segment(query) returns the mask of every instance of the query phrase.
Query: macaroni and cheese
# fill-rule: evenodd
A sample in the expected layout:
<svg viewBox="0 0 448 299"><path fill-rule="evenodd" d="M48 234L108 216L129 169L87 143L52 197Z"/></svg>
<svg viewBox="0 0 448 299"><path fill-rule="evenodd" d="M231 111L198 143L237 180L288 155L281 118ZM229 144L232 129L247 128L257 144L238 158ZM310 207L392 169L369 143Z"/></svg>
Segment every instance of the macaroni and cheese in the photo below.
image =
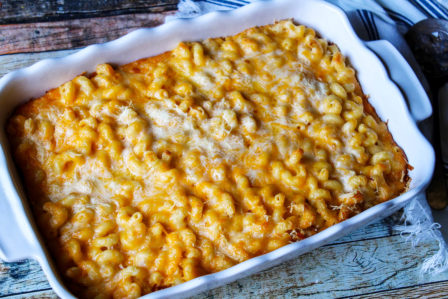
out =
<svg viewBox="0 0 448 299"><path fill-rule="evenodd" d="M170 52L117 67L106 64L98 65L95 73L78 77L19 107L9 121L7 130L15 159L24 178L28 197L37 223L63 277L74 294L83 298L133 298L187 281L199 276L225 269L243 261L305 238L404 192L407 185L407 163L404 153L395 143L384 122L380 120L362 92L353 70L335 45L317 36L312 29L286 20L270 25L252 28L233 36L181 43Z"/></svg>

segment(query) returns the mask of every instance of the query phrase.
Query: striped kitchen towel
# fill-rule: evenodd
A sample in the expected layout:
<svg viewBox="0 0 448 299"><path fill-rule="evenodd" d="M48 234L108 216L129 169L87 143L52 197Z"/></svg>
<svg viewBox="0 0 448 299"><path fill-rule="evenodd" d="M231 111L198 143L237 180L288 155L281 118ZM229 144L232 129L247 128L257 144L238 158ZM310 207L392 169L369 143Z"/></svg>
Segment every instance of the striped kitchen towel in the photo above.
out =
<svg viewBox="0 0 448 299"><path fill-rule="evenodd" d="M402 35L407 32L410 27L418 22L427 18L435 18L448 19L448 0L327 0L343 9L347 14L351 23L360 38L367 41L381 39L388 40L399 50L414 70L425 89L429 90L428 84ZM396 227L414 246L423 239L435 239L439 245L438 252L424 261L421 267L421 274L436 274L448 270L448 252L446 244L440 231L441 225L434 222L430 208L426 200L425 194L421 194L415 197L404 209L403 218L404 225ZM186 18L198 16L214 10L231 10L245 5L254 1L236 0L180 0L178 7L178 11L175 16L167 18L167 22L173 18ZM444 215L448 215L448 209ZM441 229L447 230L446 226ZM444 88L448 90L448 85Z"/></svg>

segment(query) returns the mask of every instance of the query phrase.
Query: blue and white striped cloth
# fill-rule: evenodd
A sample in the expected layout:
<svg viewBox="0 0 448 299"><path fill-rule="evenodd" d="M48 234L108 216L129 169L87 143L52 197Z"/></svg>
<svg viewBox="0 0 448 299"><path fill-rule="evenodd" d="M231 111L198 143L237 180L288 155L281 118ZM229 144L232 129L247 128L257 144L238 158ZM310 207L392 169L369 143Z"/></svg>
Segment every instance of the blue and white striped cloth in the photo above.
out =
<svg viewBox="0 0 448 299"><path fill-rule="evenodd" d="M354 10L365 11L365 15L366 25L376 31L375 26L375 22L371 14L376 14L381 17L395 21L397 25L407 30L411 26L420 21L426 18L437 18L448 19L448 0L364 0L328 0L344 9L346 11L352 11ZM179 4L179 12L176 17L191 17L199 15L209 11L218 10L226 10L238 8L254 1L236 0L181 0Z"/></svg>
<svg viewBox="0 0 448 299"><path fill-rule="evenodd" d="M392 43L401 53L409 63L427 91L429 90L427 82L404 39L402 35L408 31L410 27L418 22L427 18L438 18L448 20L448 0L325 0L340 7L346 12L353 27L360 38L366 41L384 39ZM423 239L433 239L439 243L439 251L433 256L428 257L421 266L422 273L433 274L448 270L448 252L446 244L439 229L440 225L434 222L430 209L424 194L413 199L404 210L404 221L411 224L396 228L406 233L406 238L410 239L413 246ZM214 10L231 10L245 5L257 0L180 0L177 15L166 19L182 17L195 17ZM448 209L446 209L443 224L448 226ZM446 90L446 97L448 100L448 83L442 90ZM448 116L448 101L446 101L446 110ZM441 228L446 231L448 236L447 226ZM448 137L446 141L448 147Z"/></svg>

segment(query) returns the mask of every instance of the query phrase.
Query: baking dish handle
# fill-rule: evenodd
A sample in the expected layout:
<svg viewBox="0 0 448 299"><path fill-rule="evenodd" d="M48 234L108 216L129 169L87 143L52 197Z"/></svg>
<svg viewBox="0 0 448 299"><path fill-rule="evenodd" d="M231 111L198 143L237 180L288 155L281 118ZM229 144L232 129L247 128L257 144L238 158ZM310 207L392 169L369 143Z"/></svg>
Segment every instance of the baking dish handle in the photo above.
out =
<svg viewBox="0 0 448 299"><path fill-rule="evenodd" d="M375 41L369 41L365 43L382 61L386 67L391 78L399 87L405 96L410 112L414 119L418 122L422 121L432 115L432 108L431 103L422 85L411 67L397 49L389 42L385 40L377 40Z"/></svg>
<svg viewBox="0 0 448 299"><path fill-rule="evenodd" d="M20 220L14 216L15 214L4 192L0 187L0 260L10 262L17 261L34 256L35 248L30 242L30 238L26 238L26 233L23 232L21 228L27 225L20 225Z"/></svg>

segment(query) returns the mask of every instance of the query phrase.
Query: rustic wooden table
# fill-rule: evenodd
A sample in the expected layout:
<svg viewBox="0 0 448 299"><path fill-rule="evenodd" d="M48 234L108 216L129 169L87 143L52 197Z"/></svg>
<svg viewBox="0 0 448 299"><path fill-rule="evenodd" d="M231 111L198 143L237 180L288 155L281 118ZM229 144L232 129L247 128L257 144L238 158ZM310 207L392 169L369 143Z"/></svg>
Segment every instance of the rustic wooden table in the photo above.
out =
<svg viewBox="0 0 448 299"><path fill-rule="evenodd" d="M364 298L383 297L404 297L409 298L432 297L448 297L448 272L432 276L419 276L419 268L424 259L434 253L438 247L437 242L422 242L415 247L394 229L399 223L399 213L390 217L367 226L345 237L293 260L257 274L202 294L198 298L269 297L360 297ZM162 1L146 0L110 1L26 0L3 0L0 4L0 76L16 69L28 66L41 59L68 55L89 44L109 41L140 27L151 27L163 23L165 16L175 13L177 0ZM48 283L38 263L32 259L13 263L0 262L0 298L57 298Z"/></svg>

